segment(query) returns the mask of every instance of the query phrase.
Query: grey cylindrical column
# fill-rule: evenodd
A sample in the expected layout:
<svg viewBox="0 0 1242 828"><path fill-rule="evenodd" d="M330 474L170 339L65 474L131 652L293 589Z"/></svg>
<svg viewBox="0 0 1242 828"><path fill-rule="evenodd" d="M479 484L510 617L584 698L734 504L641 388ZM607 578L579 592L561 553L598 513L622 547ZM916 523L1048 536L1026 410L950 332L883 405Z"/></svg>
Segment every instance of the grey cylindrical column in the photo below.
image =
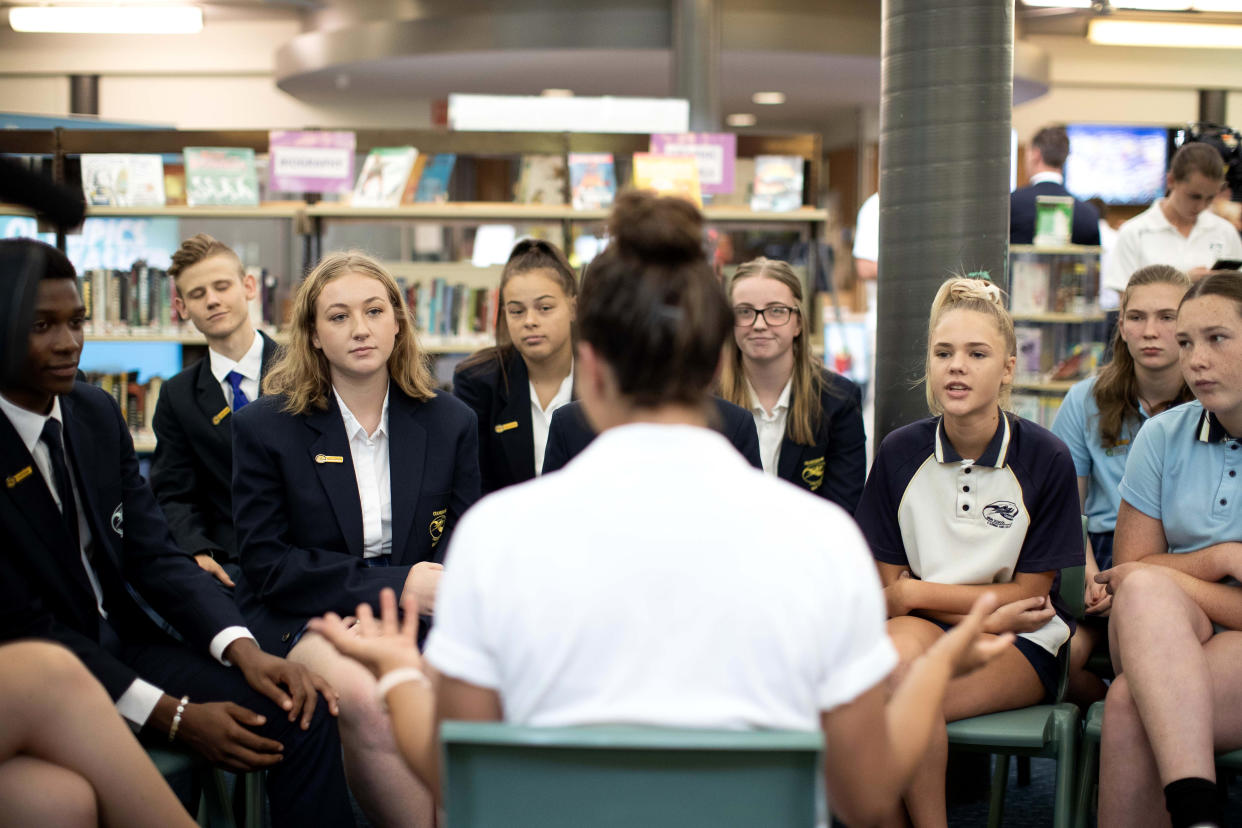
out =
<svg viewBox="0 0 1242 828"><path fill-rule="evenodd" d="M1227 94L1225 89L1205 89L1199 91L1198 121L1221 125L1226 125L1226 102Z"/></svg>
<svg viewBox="0 0 1242 828"><path fill-rule="evenodd" d="M77 115L99 115L99 75L69 75L70 89L70 114Z"/></svg>
<svg viewBox="0 0 1242 828"><path fill-rule="evenodd" d="M1012 97L1014 0L883 0L882 91L880 126L880 223L875 444L891 430L928 414L921 384L925 361L927 320L932 298L941 282L952 273L987 270L1001 287L1007 286L1009 168Z"/></svg>
<svg viewBox="0 0 1242 828"><path fill-rule="evenodd" d="M721 122L719 86L721 30L721 14L718 0L671 0L672 28L671 47L673 96L688 99L690 106L690 131L718 132Z"/></svg>

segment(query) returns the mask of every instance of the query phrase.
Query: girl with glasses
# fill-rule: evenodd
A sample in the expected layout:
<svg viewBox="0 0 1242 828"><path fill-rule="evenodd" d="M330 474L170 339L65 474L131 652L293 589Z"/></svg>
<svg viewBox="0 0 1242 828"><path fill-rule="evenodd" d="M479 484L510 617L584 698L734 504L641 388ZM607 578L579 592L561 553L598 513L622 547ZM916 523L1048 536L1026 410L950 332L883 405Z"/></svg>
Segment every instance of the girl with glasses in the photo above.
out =
<svg viewBox="0 0 1242 828"><path fill-rule="evenodd" d="M1059 569L1084 562L1075 468L1064 444L1045 429L1005 412L1016 363L1016 337L999 289L988 281L955 277L943 283L934 299L929 320L925 379L927 403L934 416L897 429L882 441L855 516L869 543L885 587L889 634L901 658L898 674L913 665L961 619L981 593L993 592L1002 605L985 622L985 633L1018 635L991 664L968 676L954 679L947 691L933 742L905 795L906 810L915 826L945 826L946 722L1038 703L1055 694L1059 676L1057 655L1071 633L1072 617L1054 604Z"/></svg>
<svg viewBox="0 0 1242 828"><path fill-rule="evenodd" d="M500 277L496 346L479 351L463 361L453 376L453 393L475 411L478 422L483 494L542 475L551 420L555 411L573 398L573 351L577 285L574 273L561 251L546 241L526 238L515 245Z"/></svg>
<svg viewBox="0 0 1242 828"><path fill-rule="evenodd" d="M861 410L861 391L853 382L820 366L812 354L802 319L803 284L788 263L762 257L740 265L729 283L728 291L734 322L733 335L726 340L720 396L752 412L759 436L761 460L764 470L832 501L852 513L858 502L865 476L865 436Z"/></svg>

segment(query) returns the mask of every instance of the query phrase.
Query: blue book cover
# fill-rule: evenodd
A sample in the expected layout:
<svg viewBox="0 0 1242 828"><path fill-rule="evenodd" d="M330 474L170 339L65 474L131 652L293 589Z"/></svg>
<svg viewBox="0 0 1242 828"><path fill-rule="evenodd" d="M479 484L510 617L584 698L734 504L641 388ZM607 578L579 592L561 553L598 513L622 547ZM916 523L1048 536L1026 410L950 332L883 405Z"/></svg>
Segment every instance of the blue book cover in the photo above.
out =
<svg viewBox="0 0 1242 828"><path fill-rule="evenodd" d="M451 153L437 154L429 161L424 169L416 190L414 201L420 203L442 202L447 201L447 193L449 181L455 164L456 155Z"/></svg>

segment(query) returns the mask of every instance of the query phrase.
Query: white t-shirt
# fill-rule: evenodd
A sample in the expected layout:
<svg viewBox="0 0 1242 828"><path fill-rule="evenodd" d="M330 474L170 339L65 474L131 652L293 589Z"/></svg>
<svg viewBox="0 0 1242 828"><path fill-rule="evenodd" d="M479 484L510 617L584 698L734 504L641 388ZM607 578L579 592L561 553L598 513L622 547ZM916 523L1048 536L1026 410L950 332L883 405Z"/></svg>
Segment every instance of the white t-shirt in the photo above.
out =
<svg viewBox="0 0 1242 828"><path fill-rule="evenodd" d="M611 723L714 728L819 730L819 713L849 702L884 679L896 664L896 654L885 632L885 607L876 570L856 524L837 506L751 468L723 437L707 429L678 425L630 424L605 431L559 473L502 490L475 504L455 530L425 656L441 673L499 693L507 722L543 727Z"/></svg>
<svg viewBox="0 0 1242 828"><path fill-rule="evenodd" d="M854 258L860 258L878 262L879 228L879 197L877 192L866 199L858 211L855 227L853 253Z"/></svg>
<svg viewBox="0 0 1242 828"><path fill-rule="evenodd" d="M1122 225L1103 275L1103 287L1123 293L1132 274L1141 267L1154 264L1167 264L1186 272L1198 267L1209 267L1219 259L1242 259L1242 241L1237 230L1224 219L1207 209L1200 213L1189 237L1184 236L1170 223L1161 210L1161 200L1157 200L1150 208Z"/></svg>

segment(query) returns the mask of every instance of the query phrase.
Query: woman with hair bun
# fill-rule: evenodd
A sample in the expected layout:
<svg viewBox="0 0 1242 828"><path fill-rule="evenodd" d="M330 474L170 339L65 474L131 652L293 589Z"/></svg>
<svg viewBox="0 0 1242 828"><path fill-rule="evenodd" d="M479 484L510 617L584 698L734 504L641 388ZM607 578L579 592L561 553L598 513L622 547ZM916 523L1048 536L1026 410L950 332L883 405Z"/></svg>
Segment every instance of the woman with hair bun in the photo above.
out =
<svg viewBox="0 0 1242 828"><path fill-rule="evenodd" d="M264 395L234 414L233 504L241 567L236 598L264 650L285 656L324 676L339 694L339 727L348 783L369 821L376 825L432 825L431 795L412 777L398 755L391 728L376 700L374 678L305 627L310 618L327 612L352 613L360 603L377 605L384 587L412 597L426 613L433 609L447 544L458 518L480 495L475 415L456 398L436 391L410 315L394 279L376 260L356 250L326 255L298 287L286 349L264 379Z"/></svg>
<svg viewBox="0 0 1242 828"><path fill-rule="evenodd" d="M787 262L760 257L739 266L729 282L728 293L734 316L733 335L726 340L721 379L721 396L752 412L759 435L763 470L831 500L852 514L860 497L866 473L865 434L861 411L861 391L853 382L820 366L812 354L802 317L802 282Z"/></svg>
<svg viewBox="0 0 1242 828"><path fill-rule="evenodd" d="M735 319L701 247L702 218L691 203L645 192L619 196L610 223L611 244L593 263L578 303L577 382L582 405L599 436L563 470L486 497L465 516L455 536L426 653L440 680L435 688L422 681L412 630L366 623L355 637L334 617L316 623L341 649L365 662L380 679L393 714L411 736L406 756L427 779L438 772L431 710L444 719L500 720L534 727L615 723L704 728L782 728L825 732L825 778L832 809L851 824L872 824L890 812L926 745L948 675L993 652L973 646L988 598L957 633L944 636L906 676L886 709L884 684L896 660L883 628L883 598L862 537L843 511L752 468L724 437L708 428L709 396L724 343Z"/></svg>
<svg viewBox="0 0 1242 828"><path fill-rule="evenodd" d="M892 431L881 444L855 516L870 545L885 588L889 633L906 670L954 628L981 593L993 592L1001 605L985 620L985 633L1017 636L989 666L950 683L933 743L904 796L907 811L915 826L945 825L945 769L948 750L944 722L1038 703L1055 694L1059 675L1056 657L1072 632L1072 617L1059 606L1056 591L1060 568L1084 563L1077 486L1071 455L1062 442L1040 426L1006 412L1016 359L1016 338L999 289L988 280L952 278L942 284L933 302L929 319L925 379L926 400L933 416Z"/></svg>
<svg viewBox="0 0 1242 828"><path fill-rule="evenodd" d="M573 355L577 286L576 276L562 252L550 243L536 239L523 239L515 245L500 277L496 344L466 358L453 374L453 393L475 411L478 421L483 494L542 475L552 414L573 399Z"/></svg>

